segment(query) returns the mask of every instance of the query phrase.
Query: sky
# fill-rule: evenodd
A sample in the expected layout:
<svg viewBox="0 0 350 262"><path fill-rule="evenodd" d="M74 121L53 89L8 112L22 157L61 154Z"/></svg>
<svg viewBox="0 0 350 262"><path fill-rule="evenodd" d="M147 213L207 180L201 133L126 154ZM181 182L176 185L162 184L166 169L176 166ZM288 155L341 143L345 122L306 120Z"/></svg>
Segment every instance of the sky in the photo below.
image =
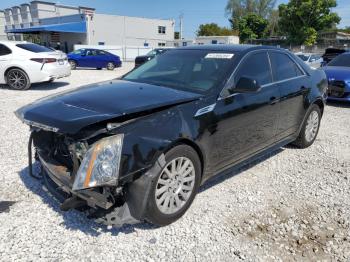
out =
<svg viewBox="0 0 350 262"><path fill-rule="evenodd" d="M177 27L176 30L179 30L179 25L178 21L181 14L184 16L184 38L193 38L200 24L213 22L217 23L221 26L225 26L229 27L228 17L225 14L225 7L228 0L154 0L150 1L140 0L59 0L61 1L51 0L53 2L69 5L95 7L97 13L115 14L120 15L154 18L175 19ZM342 20L339 26L341 28L346 26L350 26L350 0L338 0L338 7L334 10L341 16ZM0 9L3 9L24 3L26 0L0 0ZM288 2L288 0L277 0L277 4L284 3Z"/></svg>

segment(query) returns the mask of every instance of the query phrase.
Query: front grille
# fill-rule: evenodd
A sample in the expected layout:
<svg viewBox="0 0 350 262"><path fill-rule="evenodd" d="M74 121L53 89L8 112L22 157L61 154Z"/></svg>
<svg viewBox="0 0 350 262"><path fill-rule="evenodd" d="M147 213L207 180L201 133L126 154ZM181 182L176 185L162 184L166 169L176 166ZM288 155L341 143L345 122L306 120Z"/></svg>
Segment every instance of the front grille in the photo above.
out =
<svg viewBox="0 0 350 262"><path fill-rule="evenodd" d="M330 81L329 83L328 92L328 96L332 97L341 98L345 96L345 89L346 85L344 81Z"/></svg>
<svg viewBox="0 0 350 262"><path fill-rule="evenodd" d="M74 165L72 155L65 140L65 136L59 135L53 132L45 131L41 130L33 133L33 142L36 149L41 151L45 155L58 162L62 165L66 167L71 171L73 171Z"/></svg>

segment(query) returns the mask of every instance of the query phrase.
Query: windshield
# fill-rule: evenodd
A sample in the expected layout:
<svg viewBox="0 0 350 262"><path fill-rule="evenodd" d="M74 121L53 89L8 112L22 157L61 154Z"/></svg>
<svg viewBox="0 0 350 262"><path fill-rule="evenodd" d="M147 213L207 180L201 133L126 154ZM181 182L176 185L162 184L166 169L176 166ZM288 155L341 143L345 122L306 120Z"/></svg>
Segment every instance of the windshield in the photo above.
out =
<svg viewBox="0 0 350 262"><path fill-rule="evenodd" d="M48 52L52 52L53 50L49 48L35 44L34 44L28 43L30 44L17 44L16 46L22 49L32 52L37 53Z"/></svg>
<svg viewBox="0 0 350 262"><path fill-rule="evenodd" d="M164 86L182 90L190 91L200 93L205 93L212 89L222 82L231 70L234 54L232 53L224 53L215 51L199 50L173 50L156 57L128 74L123 79L125 80L150 84Z"/></svg>
<svg viewBox="0 0 350 262"><path fill-rule="evenodd" d="M308 61L309 56L302 54L300 54L296 55L304 61Z"/></svg>
<svg viewBox="0 0 350 262"><path fill-rule="evenodd" d="M76 54L79 55L86 50L82 49L79 49L74 51L73 50L72 54Z"/></svg>
<svg viewBox="0 0 350 262"><path fill-rule="evenodd" d="M346 67L350 67L350 54L343 54L341 55L340 55L334 58L328 65L329 66L333 66Z"/></svg>

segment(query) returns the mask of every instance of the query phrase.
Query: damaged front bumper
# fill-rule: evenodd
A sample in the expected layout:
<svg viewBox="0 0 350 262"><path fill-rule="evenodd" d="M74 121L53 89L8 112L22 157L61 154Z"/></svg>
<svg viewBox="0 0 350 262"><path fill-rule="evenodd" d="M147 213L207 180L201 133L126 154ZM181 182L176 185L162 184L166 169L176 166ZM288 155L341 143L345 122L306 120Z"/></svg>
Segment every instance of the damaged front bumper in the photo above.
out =
<svg viewBox="0 0 350 262"><path fill-rule="evenodd" d="M86 211L88 218L92 218L99 223L119 227L125 224L134 224L142 222L146 220L146 209L152 183L155 183L155 177L165 165L165 160L164 155L161 155L153 167L139 178L131 183L126 185L122 188L123 194L120 199L110 198L104 194L98 192L94 189L87 189L76 191L72 190L73 184L73 180L71 174L67 168L54 160L46 156L37 150L37 157L41 164L43 180L46 187L51 194L62 203L60 208L64 211L74 208L82 208Z"/></svg>

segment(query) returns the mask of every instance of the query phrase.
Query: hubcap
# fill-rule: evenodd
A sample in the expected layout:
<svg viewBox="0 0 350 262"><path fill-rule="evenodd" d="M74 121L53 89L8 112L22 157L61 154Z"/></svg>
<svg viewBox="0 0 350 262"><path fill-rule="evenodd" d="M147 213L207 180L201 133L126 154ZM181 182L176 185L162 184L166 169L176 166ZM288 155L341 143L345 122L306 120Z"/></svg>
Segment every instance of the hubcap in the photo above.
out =
<svg viewBox="0 0 350 262"><path fill-rule="evenodd" d="M70 63L71 68L75 68L76 67L76 63L73 61L68 62Z"/></svg>
<svg viewBox="0 0 350 262"><path fill-rule="evenodd" d="M114 64L112 63L108 63L107 68L110 69L114 69Z"/></svg>
<svg viewBox="0 0 350 262"><path fill-rule="evenodd" d="M27 80L23 73L20 71L16 70L12 70L8 75L8 83L12 88L19 89L23 89L27 84Z"/></svg>
<svg viewBox="0 0 350 262"><path fill-rule="evenodd" d="M191 160L185 157L180 157L173 160L166 165L159 177L156 188L155 193L155 198L157 206L160 211L165 214L173 214L180 210L188 201L192 193L194 187L195 181L195 171L194 166Z"/></svg>
<svg viewBox="0 0 350 262"><path fill-rule="evenodd" d="M316 111L312 111L307 120L307 122L305 132L305 138L307 142L311 142L316 136L319 126L319 116L317 112Z"/></svg>

